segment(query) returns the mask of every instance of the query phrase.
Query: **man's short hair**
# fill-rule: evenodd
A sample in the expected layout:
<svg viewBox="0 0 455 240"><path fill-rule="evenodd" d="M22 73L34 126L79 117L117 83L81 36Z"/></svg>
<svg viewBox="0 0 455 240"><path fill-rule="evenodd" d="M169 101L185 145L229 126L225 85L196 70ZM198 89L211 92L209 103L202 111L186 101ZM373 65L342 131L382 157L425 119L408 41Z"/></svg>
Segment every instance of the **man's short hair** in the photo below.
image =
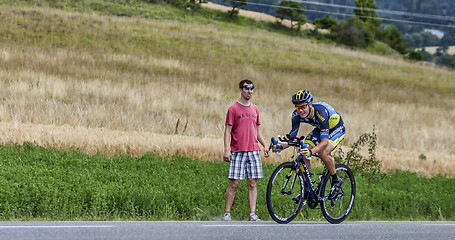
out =
<svg viewBox="0 0 455 240"><path fill-rule="evenodd" d="M240 80L239 87L241 89L243 89L244 85L247 84L253 84L253 86L254 86L253 82L251 80L245 79L241 81Z"/></svg>

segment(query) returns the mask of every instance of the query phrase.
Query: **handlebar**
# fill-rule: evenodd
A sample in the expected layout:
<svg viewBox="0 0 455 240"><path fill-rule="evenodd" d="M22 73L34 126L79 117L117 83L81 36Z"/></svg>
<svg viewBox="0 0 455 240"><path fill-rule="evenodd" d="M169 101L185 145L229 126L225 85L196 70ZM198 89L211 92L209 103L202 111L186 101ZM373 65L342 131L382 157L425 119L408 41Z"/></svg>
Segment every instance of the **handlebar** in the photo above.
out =
<svg viewBox="0 0 455 240"><path fill-rule="evenodd" d="M269 148L269 150L274 146L278 148L278 151L275 153L279 156L281 156L281 153L280 153L283 149L282 145L283 146L290 146L303 148L307 148L309 146L303 142L305 136L298 137L290 137L289 134L286 137L286 138L279 136L277 141L274 137L271 138L271 142Z"/></svg>

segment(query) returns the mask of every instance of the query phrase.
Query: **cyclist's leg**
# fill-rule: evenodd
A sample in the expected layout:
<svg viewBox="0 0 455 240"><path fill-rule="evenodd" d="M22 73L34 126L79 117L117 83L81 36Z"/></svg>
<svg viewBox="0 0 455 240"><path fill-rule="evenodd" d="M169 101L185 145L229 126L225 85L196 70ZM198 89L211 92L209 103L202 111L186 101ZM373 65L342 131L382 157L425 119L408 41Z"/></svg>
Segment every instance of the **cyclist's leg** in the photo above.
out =
<svg viewBox="0 0 455 240"><path fill-rule="evenodd" d="M320 155L322 160L323 160L327 167L331 175L335 175L335 164L334 159L331 155L332 152L344 138L345 136L345 128L343 127L336 132L330 134L329 137L329 143L325 149L321 152L322 156ZM329 164L331 168L333 167L332 172L331 170L327 164Z"/></svg>
<svg viewBox="0 0 455 240"><path fill-rule="evenodd" d="M344 126L343 126L339 128L334 132L330 134L328 139L326 140L321 140L319 137L320 135L313 134L313 139L312 137L313 142L317 143L317 144L322 141L328 141L328 142L324 149L320 150L319 152L319 156L324 163L327 168L329 172L332 176L336 174L335 168L335 164L334 159L331 155L332 152L336 147L344 138L345 134L345 130Z"/></svg>
<svg viewBox="0 0 455 240"><path fill-rule="evenodd" d="M331 153L340 142L344 139L345 133L344 127L338 129L340 131L330 134L329 139L329 143L325 153L327 155L325 156L328 160L330 158L329 162L333 163L334 168L335 168L334 158L331 155ZM333 197L337 196L343 181L337 175L334 169L334 173L332 174L331 172L332 178L332 187L330 192L329 199L335 198Z"/></svg>
<svg viewBox="0 0 455 240"><path fill-rule="evenodd" d="M342 139L338 141L335 137L331 138L323 140L320 139L320 130L316 127L306 138L304 142L310 145L309 146L310 150L311 149L317 145L322 141L328 141L328 143L325 147L325 148L319 151L319 156L321 160L322 160L330 174L334 180L332 183L338 182L338 178L336 174L336 172L334 158L330 155L333 150L335 147ZM339 186L337 185L330 194L330 196L333 196L337 194ZM335 136L339 138L342 136ZM344 138L344 134L342 137Z"/></svg>
<svg viewBox="0 0 455 240"><path fill-rule="evenodd" d="M319 152L319 156L324 163L328 170L331 175L333 175L336 173L335 168L334 158L330 155L334 148L332 144L328 143L326 146L323 150Z"/></svg>

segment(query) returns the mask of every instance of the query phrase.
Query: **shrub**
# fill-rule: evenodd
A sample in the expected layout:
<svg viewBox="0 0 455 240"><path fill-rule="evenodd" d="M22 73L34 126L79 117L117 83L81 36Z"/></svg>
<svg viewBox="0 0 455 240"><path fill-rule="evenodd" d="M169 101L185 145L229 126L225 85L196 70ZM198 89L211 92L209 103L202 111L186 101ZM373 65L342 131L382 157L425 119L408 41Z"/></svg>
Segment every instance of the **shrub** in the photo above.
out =
<svg viewBox="0 0 455 240"><path fill-rule="evenodd" d="M346 45L352 47L356 47L366 49L373 40L371 33L362 21L356 18L351 18L346 21L341 21L334 25L330 29L331 35L330 35L333 40L337 43Z"/></svg>
<svg viewBox="0 0 455 240"><path fill-rule="evenodd" d="M381 172L381 167L382 163L376 156L375 152L377 147L377 136L375 133L375 128L373 128L373 133L366 133L362 134L356 142L351 145L351 150L345 153L339 148L335 156L336 160L349 166L355 174L357 173L361 175L366 179L367 185L367 189L364 209L366 210L368 206L368 200L370 196L371 189L374 184L381 181L385 176L385 174ZM360 154L360 151L364 145L368 145L368 150L369 156L365 157Z"/></svg>
<svg viewBox="0 0 455 240"><path fill-rule="evenodd" d="M339 22L336 19L332 18L328 15L325 15L323 18L317 19L313 21L313 23L317 28L324 29L329 29L333 26L337 24Z"/></svg>
<svg viewBox="0 0 455 240"><path fill-rule="evenodd" d="M422 61L423 57L423 54L420 52L414 51L410 51L408 55L408 59L412 60L421 61Z"/></svg>

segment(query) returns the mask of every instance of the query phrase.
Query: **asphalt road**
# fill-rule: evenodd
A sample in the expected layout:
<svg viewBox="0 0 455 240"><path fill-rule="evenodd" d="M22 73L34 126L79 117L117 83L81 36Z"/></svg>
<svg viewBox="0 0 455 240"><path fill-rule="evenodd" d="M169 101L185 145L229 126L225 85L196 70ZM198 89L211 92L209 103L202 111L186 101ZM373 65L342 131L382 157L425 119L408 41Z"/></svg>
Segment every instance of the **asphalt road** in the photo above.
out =
<svg viewBox="0 0 455 240"><path fill-rule="evenodd" d="M448 239L455 240L455 222L365 222L352 222L348 221L335 225L325 222L294 222L284 225L280 225L274 222L242 222L238 221L228 222L138 222L87 222L0 222L0 239L17 240L37 239L68 240L74 239L81 240L93 240L100 239L105 240L128 239L200 239L204 240L221 239L237 240L268 239L280 240L285 239L365 239L436 239L441 240Z"/></svg>

